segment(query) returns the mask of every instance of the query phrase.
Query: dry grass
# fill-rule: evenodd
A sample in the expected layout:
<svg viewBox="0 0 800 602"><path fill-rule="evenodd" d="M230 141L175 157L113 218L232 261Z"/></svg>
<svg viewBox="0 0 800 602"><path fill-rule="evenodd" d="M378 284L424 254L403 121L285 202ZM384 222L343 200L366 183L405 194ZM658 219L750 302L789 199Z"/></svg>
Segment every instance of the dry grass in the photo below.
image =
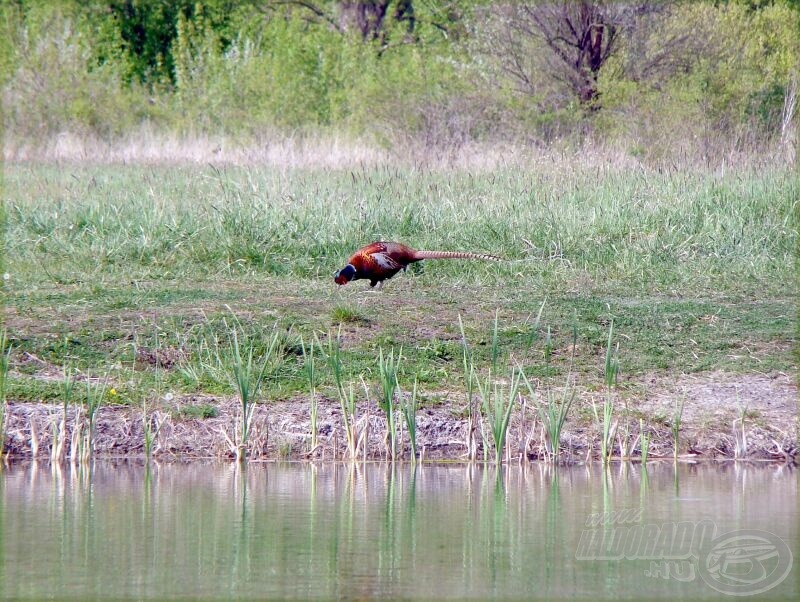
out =
<svg viewBox="0 0 800 602"><path fill-rule="evenodd" d="M634 170L652 168L710 170L720 173L736 168L771 167L794 164L797 144L791 136L783 143L762 149L745 148L719 139L714 156L709 156L707 147L694 149L687 141L675 141L675 152L663 152L664 159L656 165L629 151L637 144L620 141L612 144L588 140L581 146L542 148L521 143L471 142L449 147L430 147L421 142L396 143L388 147L364 138L360 139L338 134L288 134L276 132L265 132L255 140L239 141L229 137L203 134L189 135L158 131L144 125L137 131L112 140L65 131L52 138L40 140L6 138L3 149L4 160L10 162L58 163L104 165L125 164L173 165L202 164L254 166L268 166L284 169L339 169L404 166L422 166L432 169L490 170L503 167L526 166L568 173L577 165L602 172L609 170Z"/></svg>

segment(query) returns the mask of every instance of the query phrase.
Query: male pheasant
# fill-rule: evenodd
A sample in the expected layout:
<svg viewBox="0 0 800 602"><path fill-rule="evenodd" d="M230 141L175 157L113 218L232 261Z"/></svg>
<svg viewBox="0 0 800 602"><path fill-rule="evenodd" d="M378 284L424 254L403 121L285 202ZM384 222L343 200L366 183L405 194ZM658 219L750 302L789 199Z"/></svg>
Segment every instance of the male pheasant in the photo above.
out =
<svg viewBox="0 0 800 602"><path fill-rule="evenodd" d="M447 251L417 251L403 244L394 242L374 242L357 250L349 259L347 265L334 274L334 281L339 285L343 285L352 280L365 279L370 280L370 286L375 287L407 267L412 263L426 259L466 259L501 260L493 255L467 252Z"/></svg>

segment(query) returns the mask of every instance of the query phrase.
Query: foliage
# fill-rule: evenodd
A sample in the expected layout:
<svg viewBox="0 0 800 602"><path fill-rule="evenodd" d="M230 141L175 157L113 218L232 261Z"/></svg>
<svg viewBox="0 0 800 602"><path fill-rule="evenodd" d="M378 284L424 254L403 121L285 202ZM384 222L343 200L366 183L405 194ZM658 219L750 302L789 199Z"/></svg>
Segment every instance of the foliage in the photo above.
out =
<svg viewBox="0 0 800 602"><path fill-rule="evenodd" d="M657 160L667 153L685 152L688 145L705 156L723 139L738 144L769 142L783 125L782 108L798 69L798 4L789 2L661 3L644 1L625 6L590 0L563 6L519 3L510 8L478 2L383 2L386 13L365 30L357 14L367 3L321 2L278 2L98 0L53 3L19 0L0 5L0 70L9 139L19 146L45 143L64 132L113 140L149 124L176 133L208 133L255 141L266 133L324 131L368 137L387 147L408 146L458 148L473 141L524 140L581 142L589 138L622 140L636 156ZM606 32L595 58L586 63L567 59L558 31L575 15L603 21Z"/></svg>

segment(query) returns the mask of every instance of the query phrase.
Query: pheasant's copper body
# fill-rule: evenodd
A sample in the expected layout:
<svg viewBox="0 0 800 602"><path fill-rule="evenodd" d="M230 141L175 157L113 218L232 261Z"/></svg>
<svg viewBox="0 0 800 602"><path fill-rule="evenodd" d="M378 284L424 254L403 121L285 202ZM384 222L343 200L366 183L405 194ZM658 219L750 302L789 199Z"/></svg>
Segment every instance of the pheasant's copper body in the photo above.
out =
<svg viewBox="0 0 800 602"><path fill-rule="evenodd" d="M367 279L373 287L392 277L400 271L405 269L412 263L426 259L467 259L500 260L493 255L467 252L441 251L418 251L400 243L392 242L374 242L359 249L349 258L346 266L335 273L334 280L339 285L343 285L352 280Z"/></svg>

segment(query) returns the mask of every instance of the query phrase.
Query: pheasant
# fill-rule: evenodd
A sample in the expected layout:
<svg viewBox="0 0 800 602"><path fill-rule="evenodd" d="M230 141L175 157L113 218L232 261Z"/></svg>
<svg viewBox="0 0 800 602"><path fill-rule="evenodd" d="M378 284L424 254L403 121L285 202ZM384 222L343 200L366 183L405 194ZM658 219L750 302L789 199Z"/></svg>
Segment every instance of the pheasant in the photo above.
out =
<svg viewBox="0 0 800 602"><path fill-rule="evenodd" d="M370 286L373 287L392 277L400 271L405 269L412 263L426 259L466 259L501 260L493 255L467 252L447 251L417 251L403 244L394 242L374 242L357 250L349 259L347 265L334 274L334 281L339 285L343 285L352 280L363 279L370 279Z"/></svg>

